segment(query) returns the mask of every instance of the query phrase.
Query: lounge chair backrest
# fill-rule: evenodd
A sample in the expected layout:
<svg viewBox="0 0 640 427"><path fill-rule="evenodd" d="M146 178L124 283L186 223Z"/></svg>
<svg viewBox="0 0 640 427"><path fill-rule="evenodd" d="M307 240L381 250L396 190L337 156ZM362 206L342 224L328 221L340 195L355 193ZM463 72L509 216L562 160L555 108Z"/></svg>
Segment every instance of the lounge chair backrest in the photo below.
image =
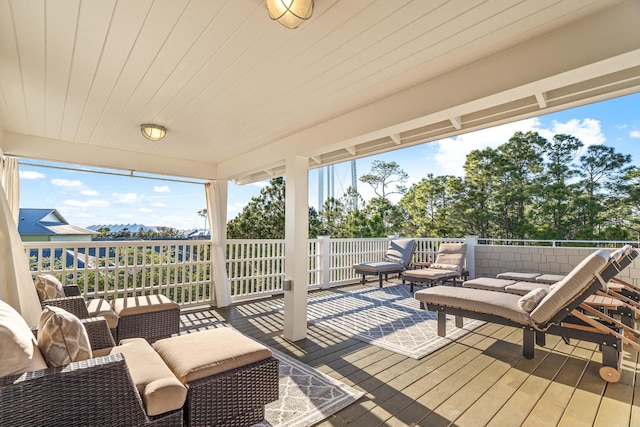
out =
<svg viewBox="0 0 640 427"><path fill-rule="evenodd" d="M415 248L415 239L394 239L389 242L389 246L384 257L385 261L388 261L400 264L407 268L413 255Z"/></svg>
<svg viewBox="0 0 640 427"><path fill-rule="evenodd" d="M441 243L438 248L438 252L434 264L454 265L458 266L458 271L462 272L465 266L465 263L467 247L466 243Z"/></svg>
<svg viewBox="0 0 640 427"><path fill-rule="evenodd" d="M554 285L552 289L530 314L531 320L536 324L543 325L550 321L553 317L582 293L586 291L589 286L601 271L609 264L610 258L610 254L604 250L597 250L586 258L577 266L562 280Z"/></svg>
<svg viewBox="0 0 640 427"><path fill-rule="evenodd" d="M611 258L617 262L619 262L622 258L630 253L633 248L631 245L626 245L616 250L611 253Z"/></svg>

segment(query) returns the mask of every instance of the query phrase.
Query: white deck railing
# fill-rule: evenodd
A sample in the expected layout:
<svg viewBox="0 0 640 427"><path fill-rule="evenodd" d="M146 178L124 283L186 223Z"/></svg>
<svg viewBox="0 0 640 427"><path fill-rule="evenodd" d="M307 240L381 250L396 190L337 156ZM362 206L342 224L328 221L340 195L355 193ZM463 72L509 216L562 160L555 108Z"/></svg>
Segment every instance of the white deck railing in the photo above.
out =
<svg viewBox="0 0 640 427"><path fill-rule="evenodd" d="M163 240L159 241L32 242L24 242L24 248L30 260L31 273L34 277L39 274L54 274L65 284L72 283L78 284L85 298L112 298L153 293L164 294L184 307L213 303L214 299L211 251L210 241ZM283 292L282 285L284 278L284 240L228 240L227 245L227 256L226 265L232 301L267 296ZM389 238L338 239L322 238L309 240L308 250L309 264L309 288L326 287L358 281L352 266L357 263L381 260L387 247ZM463 241L464 239L426 239L418 239L414 260L422 261L433 260L438 244L444 241Z"/></svg>
<svg viewBox="0 0 640 427"><path fill-rule="evenodd" d="M64 283L78 283L85 298L110 298L155 293L164 294L184 307L214 303L213 270L211 243L207 241L162 240L157 241L49 242L25 242L24 247L29 256L32 275L47 273L54 274ZM261 297L281 293L285 272L285 240L228 240L226 266L232 301ZM500 270L557 270L561 267L553 260L574 254L577 260L583 254L574 245L589 246L596 243L601 247L621 246L624 242L487 240L476 246L474 237L466 240L472 247L467 256L467 267L473 271L474 263L478 264L477 275L493 275ZM360 278L354 272L352 266L357 263L381 260L387 247L389 238L338 239L322 237L308 240L308 284L310 289L357 282ZM444 242L461 242L465 239L418 238L413 260L421 262L434 260L439 245Z"/></svg>

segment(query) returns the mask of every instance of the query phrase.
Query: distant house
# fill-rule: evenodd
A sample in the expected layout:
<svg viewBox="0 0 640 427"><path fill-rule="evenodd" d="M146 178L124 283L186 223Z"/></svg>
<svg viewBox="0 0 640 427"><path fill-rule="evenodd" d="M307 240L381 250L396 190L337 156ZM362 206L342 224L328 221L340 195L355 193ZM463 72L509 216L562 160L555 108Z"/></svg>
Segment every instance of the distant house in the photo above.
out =
<svg viewBox="0 0 640 427"><path fill-rule="evenodd" d="M22 240L26 242L37 241L92 241L92 236L96 233L91 230L69 224L65 218L55 209L32 209L20 208L19 215L18 230Z"/></svg>
<svg viewBox="0 0 640 427"><path fill-rule="evenodd" d="M192 240L210 239L211 235L210 234L210 230L201 230L197 229L186 233L185 236L187 239Z"/></svg>
<svg viewBox="0 0 640 427"><path fill-rule="evenodd" d="M156 232L158 228L139 224L102 224L98 225L91 225L87 227L88 229L96 232L101 229L108 229L110 234L129 233L132 235L137 233L144 232Z"/></svg>

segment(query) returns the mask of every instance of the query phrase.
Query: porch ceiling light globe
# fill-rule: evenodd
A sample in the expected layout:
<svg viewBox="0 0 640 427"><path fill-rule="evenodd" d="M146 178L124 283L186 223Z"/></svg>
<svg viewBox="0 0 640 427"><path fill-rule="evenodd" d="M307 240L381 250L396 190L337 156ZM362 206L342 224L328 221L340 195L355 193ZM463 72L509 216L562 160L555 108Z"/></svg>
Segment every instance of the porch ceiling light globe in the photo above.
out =
<svg viewBox="0 0 640 427"><path fill-rule="evenodd" d="M140 124L141 131L144 137L150 140L154 141L158 141L162 139L166 135L167 129L162 126L154 124Z"/></svg>
<svg viewBox="0 0 640 427"><path fill-rule="evenodd" d="M290 29L295 29L304 21L310 18L313 12L314 0L265 0L266 5L269 12L270 18L277 21L282 25Z"/></svg>

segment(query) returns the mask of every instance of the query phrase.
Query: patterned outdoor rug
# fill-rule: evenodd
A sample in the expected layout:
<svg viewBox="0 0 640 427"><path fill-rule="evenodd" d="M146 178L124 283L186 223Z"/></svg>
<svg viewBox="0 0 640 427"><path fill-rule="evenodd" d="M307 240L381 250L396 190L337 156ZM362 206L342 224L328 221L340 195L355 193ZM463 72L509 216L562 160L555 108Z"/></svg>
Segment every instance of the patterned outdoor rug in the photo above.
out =
<svg viewBox="0 0 640 427"><path fill-rule="evenodd" d="M317 325L330 328L343 334L418 360L473 330L485 322L465 318L463 329L455 327L453 317L447 317L447 337L438 337L437 332L437 313L419 309L419 302L413 298L408 285L394 284L387 284L383 288L366 286L354 291L333 290L331 295L325 295L315 298L310 298L308 305L308 320Z"/></svg>
<svg viewBox="0 0 640 427"><path fill-rule="evenodd" d="M328 417L359 399L364 393L359 391L316 370L272 348L273 355L279 360L279 399L265 406L265 420L253 427L304 427L312 425ZM205 329L228 326L215 312L209 311L185 314L181 316L181 333L190 333Z"/></svg>

